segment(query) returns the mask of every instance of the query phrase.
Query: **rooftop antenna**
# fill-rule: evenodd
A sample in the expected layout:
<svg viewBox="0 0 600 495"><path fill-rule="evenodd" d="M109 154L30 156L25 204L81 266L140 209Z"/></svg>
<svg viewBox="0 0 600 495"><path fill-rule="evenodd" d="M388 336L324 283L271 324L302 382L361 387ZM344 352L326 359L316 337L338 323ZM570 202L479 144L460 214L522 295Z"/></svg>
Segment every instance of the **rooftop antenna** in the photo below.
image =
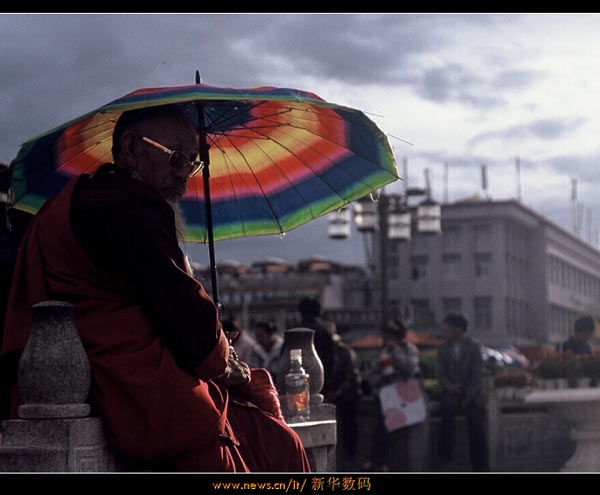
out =
<svg viewBox="0 0 600 495"><path fill-rule="evenodd" d="M484 195L489 201L488 187L487 172L487 165L483 164L481 166L481 182Z"/></svg>
<svg viewBox="0 0 600 495"><path fill-rule="evenodd" d="M449 199L448 194L448 178L449 166L448 161L444 162L444 203L448 203Z"/></svg>
<svg viewBox="0 0 600 495"><path fill-rule="evenodd" d="M593 213L592 208L588 207L586 209L587 216L586 214L587 226L587 239L588 243L592 244L592 217Z"/></svg>
<svg viewBox="0 0 600 495"><path fill-rule="evenodd" d="M431 186L430 176L430 172L429 168L424 169L425 180L425 184L426 184L425 188L427 196L427 199L431 199L432 195Z"/></svg>
<svg viewBox="0 0 600 495"><path fill-rule="evenodd" d="M521 193L521 175L520 158L516 157L515 161L516 177L517 199L520 202L522 198Z"/></svg>
<svg viewBox="0 0 600 495"><path fill-rule="evenodd" d="M403 167L404 187L405 196L408 190L408 168L407 159L405 156L403 159Z"/></svg>
<svg viewBox="0 0 600 495"><path fill-rule="evenodd" d="M571 176L571 199L572 221L572 227L574 235L578 235L578 218L577 195L577 179Z"/></svg>

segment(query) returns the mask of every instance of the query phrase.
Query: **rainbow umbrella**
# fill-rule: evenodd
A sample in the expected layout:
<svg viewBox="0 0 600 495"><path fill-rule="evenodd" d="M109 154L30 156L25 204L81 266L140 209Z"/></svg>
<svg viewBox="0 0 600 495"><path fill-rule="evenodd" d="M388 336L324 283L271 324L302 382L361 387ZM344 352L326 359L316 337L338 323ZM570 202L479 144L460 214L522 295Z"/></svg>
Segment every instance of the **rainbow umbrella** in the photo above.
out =
<svg viewBox="0 0 600 495"><path fill-rule="evenodd" d="M91 173L102 164L111 161L112 134L116 121L123 112L144 107L172 104L179 105L194 122L200 137L200 156L204 164L203 173L191 178L181 204L186 222L185 241L209 243L215 302L218 302L213 241L238 237L284 233L313 219L340 208L372 191L398 179L396 164L387 138L365 114L357 110L327 102L315 94L295 89L266 87L235 89L200 84L198 74L194 85L137 90L24 143L10 166L11 181L10 204L17 209L35 214L46 199L58 193L72 177L85 173Z"/></svg>

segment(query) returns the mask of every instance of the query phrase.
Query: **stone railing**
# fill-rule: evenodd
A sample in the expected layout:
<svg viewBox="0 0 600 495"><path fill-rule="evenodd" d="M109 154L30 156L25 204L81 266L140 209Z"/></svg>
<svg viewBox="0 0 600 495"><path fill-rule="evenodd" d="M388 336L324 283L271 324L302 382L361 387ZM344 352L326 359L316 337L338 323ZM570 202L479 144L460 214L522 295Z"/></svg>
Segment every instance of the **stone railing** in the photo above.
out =
<svg viewBox="0 0 600 495"><path fill-rule="evenodd" d="M534 404L525 402L524 396L519 395L506 399L497 395L497 391L491 388L487 408L487 426L490 469L495 472L558 472L574 451L575 446L570 434L572 425L570 421L548 404ZM446 462L438 458L438 445L441 428L440 404L434 400L427 400L428 416L424 424L414 429L410 436L408 457L414 470L424 472L470 472L471 468L469 457L468 430L466 418L460 414L455 420L456 432L456 446L452 459ZM373 448L373 433L376 428L376 396L366 395L361 398L357 421L356 436L357 447L352 458L343 460L343 465L350 471L361 471Z"/></svg>
<svg viewBox="0 0 600 495"><path fill-rule="evenodd" d="M90 387L90 373L89 362L76 329L73 305L59 301L46 301L33 307L33 321L31 337L24 351L19 365L18 380L19 391L24 403L18 410L19 419L5 421L0 424L0 472L72 472L149 471L145 466L114 451L107 442L102 418L90 416L90 406L85 403ZM335 408L327 403L314 408L309 421L289 425L299 434L307 452L312 470L323 472L334 470L336 435Z"/></svg>
<svg viewBox="0 0 600 495"><path fill-rule="evenodd" d="M306 450L310 465L313 471L324 472L331 472L336 471L336 454L337 430L335 406L331 404L322 404L311 408L311 416L307 422L287 423L299 436Z"/></svg>

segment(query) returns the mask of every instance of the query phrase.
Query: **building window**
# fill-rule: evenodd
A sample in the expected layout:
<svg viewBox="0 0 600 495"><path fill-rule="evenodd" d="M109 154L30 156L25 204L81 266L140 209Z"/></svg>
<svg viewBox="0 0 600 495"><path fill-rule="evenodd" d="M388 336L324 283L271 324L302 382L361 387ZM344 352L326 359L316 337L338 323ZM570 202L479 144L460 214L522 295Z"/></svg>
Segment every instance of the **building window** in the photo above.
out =
<svg viewBox="0 0 600 495"><path fill-rule="evenodd" d="M510 298L507 298L506 303L506 325L509 334L527 336L530 332L527 321L528 306L526 302Z"/></svg>
<svg viewBox="0 0 600 495"><path fill-rule="evenodd" d="M462 312L462 302L461 298L445 298L442 300L442 304L444 315L453 312Z"/></svg>
<svg viewBox="0 0 600 495"><path fill-rule="evenodd" d="M473 245L475 250L483 248L489 248L491 244L491 225L487 224L479 224L473 226Z"/></svg>
<svg viewBox="0 0 600 495"><path fill-rule="evenodd" d="M429 308L429 299L412 299L411 302L414 324L415 327L419 329L432 329L435 325L435 317L434 312Z"/></svg>
<svg viewBox="0 0 600 495"><path fill-rule="evenodd" d="M461 257L460 255L449 254L443 256L443 279L446 281L451 281L460 279Z"/></svg>
<svg viewBox="0 0 600 495"><path fill-rule="evenodd" d="M392 254L387 256L387 265L388 273L390 278L400 278L400 256Z"/></svg>
<svg viewBox="0 0 600 495"><path fill-rule="evenodd" d="M491 253L475 253L474 257L475 273L475 277L483 277L491 275L491 265L492 257Z"/></svg>
<svg viewBox="0 0 600 495"><path fill-rule="evenodd" d="M427 277L428 256L424 255L420 255L411 257L411 278L414 280L418 280L423 279Z"/></svg>
<svg viewBox="0 0 600 495"><path fill-rule="evenodd" d="M558 268L559 270L558 260L553 257L549 257L549 282L555 285L558 284L559 277L558 276Z"/></svg>
<svg viewBox="0 0 600 495"><path fill-rule="evenodd" d="M460 227L456 226L444 226L443 233L443 244L445 252L462 252L462 231Z"/></svg>
<svg viewBox="0 0 600 495"><path fill-rule="evenodd" d="M478 297L474 298L475 324L475 328L479 330L490 330L492 327L492 298L488 296L484 297Z"/></svg>

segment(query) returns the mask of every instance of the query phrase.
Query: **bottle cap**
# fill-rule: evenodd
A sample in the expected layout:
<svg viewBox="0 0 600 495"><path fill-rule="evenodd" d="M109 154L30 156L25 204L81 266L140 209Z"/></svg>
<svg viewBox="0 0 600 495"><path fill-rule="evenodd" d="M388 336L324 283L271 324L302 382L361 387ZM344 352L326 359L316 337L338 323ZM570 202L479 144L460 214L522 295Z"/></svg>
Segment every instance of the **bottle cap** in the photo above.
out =
<svg viewBox="0 0 600 495"><path fill-rule="evenodd" d="M302 350L300 349L291 349L290 352L290 359L292 360L296 359L302 361Z"/></svg>

